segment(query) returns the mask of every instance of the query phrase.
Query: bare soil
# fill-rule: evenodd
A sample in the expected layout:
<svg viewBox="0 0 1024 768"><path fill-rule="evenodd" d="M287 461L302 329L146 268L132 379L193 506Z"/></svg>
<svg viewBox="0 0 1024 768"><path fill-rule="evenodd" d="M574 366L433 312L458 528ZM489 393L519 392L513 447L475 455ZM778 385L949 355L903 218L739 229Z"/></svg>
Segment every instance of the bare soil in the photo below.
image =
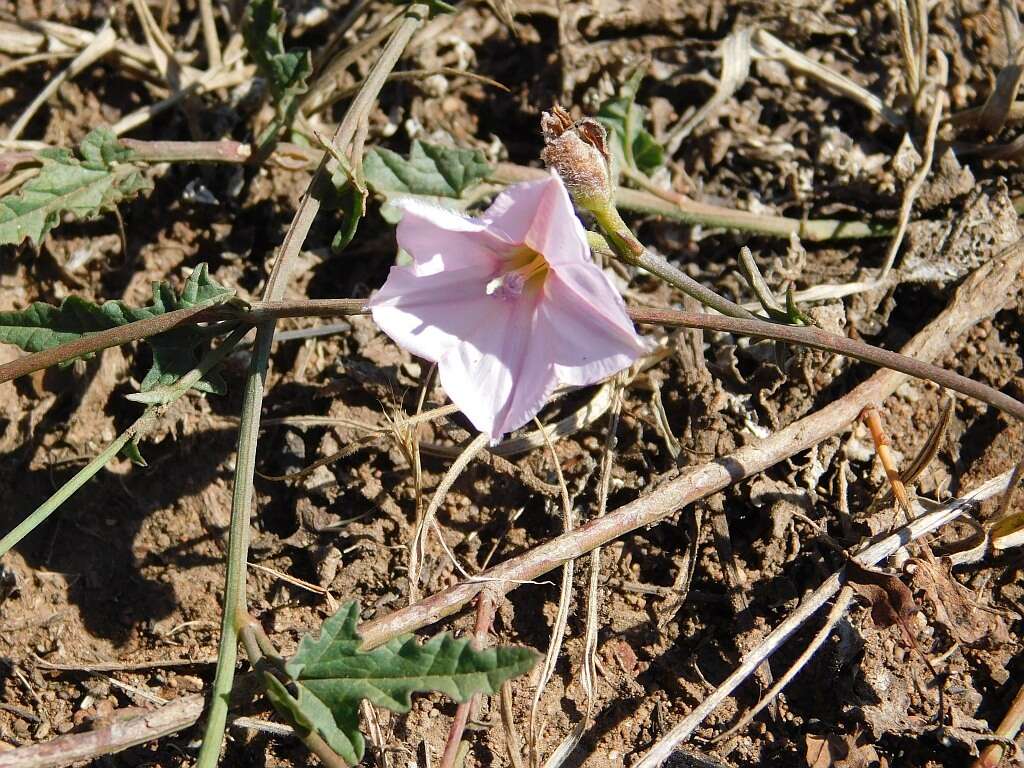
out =
<svg viewBox="0 0 1024 768"><path fill-rule="evenodd" d="M109 723L118 711L209 689L214 670L242 375L249 360L244 352L228 360L228 395L187 398L143 449L148 468L117 460L0 563L0 751ZM892 505L871 506L888 488L866 427L858 423L845 434L605 549L602 562L596 716L570 766L627 766L731 672L740 658L844 561L822 534L847 548L899 519ZM460 2L458 13L433 19L414 40L402 68L462 67L506 84L510 93L464 77L388 84L371 121L370 140L404 152L413 137L481 148L493 159L539 165L539 113L556 101L589 113L641 61L649 71L638 96L657 138L712 95L721 67L715 48L731 31L757 25L904 111L903 62L889 4L867 2L493 2L515 11L516 35L485 2ZM728 741L707 743L758 700L765 682L752 679L706 722L688 748L704 754L680 765L779 766L967 766L1007 709L1023 678L1019 651L1024 593L1014 549L956 569L915 555L894 569L922 609L910 622L916 647L895 627L877 627L861 599L778 702ZM151 284L208 261L216 280L255 297L310 175L305 171L177 165L153 171L155 190L122 208L127 253L114 216L59 226L41 246L0 249L0 311L75 295L144 303ZM894 222L905 181L896 160L904 133L812 80L771 61L756 61L745 84L689 136L656 183L719 205L791 216ZM404 455L385 437L294 483L258 479L248 591L250 609L286 653L330 613L330 600L358 599L367 619L408 603L407 556L415 521L414 483ZM689 332L667 337L673 354L627 389L609 509L634 499L675 468L719 457L824 405L869 375L866 366L827 355L707 334L695 358ZM915 206L898 287L831 300L815 311L825 326L895 350L942 309L962 275L1019 235L1013 203L1024 179L1018 164L953 158L942 150ZM125 397L146 372L148 352L112 349L91 360L0 386L0 532L12 528L139 414ZM348 333L276 346L263 418L321 414L377 424L385 413L414 409L424 365L396 348L365 318L355 318ZM889 239L805 244L637 217L639 237L702 280L746 301L754 298L736 273L739 246L749 245L773 289L856 282L877 273ZM461 476L438 515L448 546L471 573L513 556L561 532L560 507L524 482L523 469L554 483L550 459L540 450L517 459L514 473L478 461ZM990 408L958 397L943 445L915 488L930 499L966 491L1019 461L1024 428ZM933 40L948 59L952 111L982 104L1007 56L996 0L940 1L931 12ZM66 146L155 98L151 88L109 61L69 80L29 124L23 138ZM324 215L308 239L292 297L367 296L396 258L393 232L372 206L352 247L335 257L328 248L335 223ZM944 365L1021 398L1023 303L1014 302L950 345ZM419 696L408 716L379 712L386 747L371 747L365 765L436 765L456 705L437 696ZM549 754L586 710L580 679L587 572L581 561L562 659L542 703L541 755ZM226 92L199 98L130 134L141 139L252 139L256 120ZM558 575L515 589L499 608L492 639L546 650L559 596ZM909 463L939 421L947 395L930 383L912 382L885 403L881 414L897 458ZM261 438L257 470L270 477L296 471L353 440L353 429L269 426ZM145 44L130 4L20 0L0 4L4 13L96 30L110 12L119 36ZM604 419L557 443L558 456L583 520L594 514ZM235 727L223 763L232 766L313 766L299 741ZM190 765L200 731L195 729L95 761L96 766ZM65 58L0 75L0 121L10 126ZM511 765L495 699L484 703L465 766ZM181 50L202 52L196 3L150 3ZM290 22L322 4L330 16L288 43L322 47L346 2L286 2ZM461 578L436 540L427 551L424 595ZM638 274L626 298L647 305L679 304L682 297ZM772 674L781 675L821 625L819 616L772 658ZM434 422L423 437L454 445L468 434L459 416ZM236 713L274 718L242 672ZM378 27L395 6L373 1L350 33L353 40ZM969 229L941 264L935 239L964 219ZM516 720L525 729L533 680L513 682ZM695 535L696 570L685 600L673 593ZM423 488L433 489L450 460L424 455ZM548 407L542 419L551 420L587 402L591 389ZM654 408L656 388L681 454L674 460ZM364 55L348 71L343 86L358 83L371 59ZM474 622L470 610L436 630L468 631ZM850 757L821 759L821 744L845 745ZM190 184L210 191L214 205L182 194ZM129 668L100 673L79 669L104 661ZM91 257L75 272L64 266L84 248ZM129 667L145 662L174 662L139 672ZM21 354L0 346L0 363ZM317 593L272 572L313 584Z"/></svg>

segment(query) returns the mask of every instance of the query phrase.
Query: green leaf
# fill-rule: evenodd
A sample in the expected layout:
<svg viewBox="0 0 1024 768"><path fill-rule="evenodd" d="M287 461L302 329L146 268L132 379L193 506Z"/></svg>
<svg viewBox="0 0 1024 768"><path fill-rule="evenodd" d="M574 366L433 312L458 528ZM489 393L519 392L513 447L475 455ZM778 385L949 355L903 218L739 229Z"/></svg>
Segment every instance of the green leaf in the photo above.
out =
<svg viewBox="0 0 1024 768"><path fill-rule="evenodd" d="M27 238L38 245L49 231L57 225L65 213L79 220L92 218L104 211L151 188L151 184L130 161L133 153L120 145L115 135L105 128L92 130L79 147L80 159L65 149L52 149L41 152L42 166L39 174L28 182L16 193L0 199L0 244L19 244Z"/></svg>
<svg viewBox="0 0 1024 768"><path fill-rule="evenodd" d="M481 150L444 147L415 140L412 145L409 157L405 158L390 150L380 147L373 147L363 160L363 170L366 181L373 190L387 197L406 194L453 198L461 198L464 192L489 175L492 170Z"/></svg>
<svg viewBox="0 0 1024 768"><path fill-rule="evenodd" d="M351 242L356 233L360 219L365 214L366 202L366 192L351 181L347 181L336 189L336 209L342 212L341 226L331 242L332 251L339 253Z"/></svg>
<svg viewBox="0 0 1024 768"><path fill-rule="evenodd" d="M436 636L422 645L411 635L397 638L369 652L360 651L361 640L356 630L359 617L358 604L352 601L324 622L319 638L304 636L294 657L286 663L285 670L298 694L294 697L283 684L268 696L278 710L302 727L313 728L348 763L354 765L363 757L364 739L358 729L359 702L363 699L396 712L408 712L412 692L439 691L460 702L468 701L475 693L495 694L504 681L527 672L537 662L538 654L530 648L502 647L474 650L467 639L455 639L446 633Z"/></svg>
<svg viewBox="0 0 1024 768"><path fill-rule="evenodd" d="M134 465L142 467L149 466L140 451L137 440L131 440L122 448L121 453L124 457L128 458Z"/></svg>
<svg viewBox="0 0 1024 768"><path fill-rule="evenodd" d="M15 345L28 352L38 352L64 344L86 335L184 308L218 304L232 298L234 292L219 285L209 277L207 265L201 263L188 278L179 295L166 283L153 283L153 303L144 307L132 307L120 301L109 301L99 305L75 296L67 297L59 307L38 302L21 311L0 312L0 343ZM142 384L142 390L147 391L159 385L171 384L194 367L209 337L194 326L183 326L146 339L153 352L153 363ZM218 372L212 372L196 385L196 389L213 393L223 393L224 383Z"/></svg>
<svg viewBox="0 0 1024 768"><path fill-rule="evenodd" d="M796 302L792 285L787 288L786 303L786 310L787 320L789 324L793 325L816 326L817 324L813 319L799 308Z"/></svg>
<svg viewBox="0 0 1024 768"><path fill-rule="evenodd" d="M243 37L249 54L262 76L267 80L277 112L277 119L260 138L259 144L274 139L291 124L299 105L299 97L307 91L308 87L306 80L312 72L312 63L309 50L304 48L285 49L282 31L283 12L278 8L276 0L251 0L247 8L243 24Z"/></svg>
<svg viewBox="0 0 1024 768"><path fill-rule="evenodd" d="M638 69L621 88L618 96L605 102L598 110L597 118L608 130L611 145L617 161L624 167L630 167L643 173L649 175L662 166L665 160L664 149L643 126L643 115L641 110L635 103L636 94L643 76L643 69Z"/></svg>

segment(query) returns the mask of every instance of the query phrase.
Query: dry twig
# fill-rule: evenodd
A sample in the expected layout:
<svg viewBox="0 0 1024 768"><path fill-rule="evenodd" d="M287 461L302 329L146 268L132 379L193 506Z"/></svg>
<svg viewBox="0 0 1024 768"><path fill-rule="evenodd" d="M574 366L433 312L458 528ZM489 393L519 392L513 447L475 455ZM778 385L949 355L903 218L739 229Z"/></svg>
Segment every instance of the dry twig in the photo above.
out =
<svg viewBox="0 0 1024 768"><path fill-rule="evenodd" d="M707 464L681 470L650 493L606 515L484 572L475 581L458 584L408 607L365 623L359 628L365 647L374 647L399 634L433 624L453 614L473 600L485 583L502 593L632 531L658 522L684 507L755 474L848 428L867 404L883 402L906 380L907 375L894 370L881 370L840 399L782 429L767 438ZM920 359L933 359L948 350L950 342L995 311L1021 290L1020 272L1024 266L1024 248L1012 247L1001 252L969 275L956 291L950 305L903 348L903 353Z"/></svg>
<svg viewBox="0 0 1024 768"><path fill-rule="evenodd" d="M745 657L737 668L722 684L667 733L635 764L635 768L657 768L679 744L686 740L715 709L765 660L845 584L847 570L845 566L803 600L794 612L771 632L757 648ZM979 502L1000 492L1009 480L1010 473L1006 472L984 484L966 497L952 500L913 520L906 526L874 543L870 543L861 548L853 560L859 565L871 566L889 557L907 544L924 536L957 518Z"/></svg>

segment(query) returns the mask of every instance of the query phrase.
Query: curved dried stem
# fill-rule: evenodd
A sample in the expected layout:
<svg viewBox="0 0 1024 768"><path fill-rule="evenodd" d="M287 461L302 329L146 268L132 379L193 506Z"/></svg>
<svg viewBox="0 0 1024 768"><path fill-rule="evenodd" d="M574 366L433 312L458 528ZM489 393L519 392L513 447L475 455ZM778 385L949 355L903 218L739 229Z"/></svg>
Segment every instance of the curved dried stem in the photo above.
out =
<svg viewBox="0 0 1024 768"><path fill-rule="evenodd" d="M681 721L671 729L635 764L635 768L658 768L679 744L686 740L715 709L806 621L842 588L846 581L846 567L832 576L801 602L797 609L771 632L756 649L747 655L733 673ZM981 501L1002 492L1011 477L1009 471L989 481L964 498L953 499L912 521L902 528L876 542L862 547L853 559L861 566L870 566L881 562L912 541L916 541L952 521Z"/></svg>
<svg viewBox="0 0 1024 768"><path fill-rule="evenodd" d="M419 591L419 575L421 570L427 533L435 519L437 511L454 483L475 456L483 450L488 441L488 436L481 432L464 448L449 468L438 485L425 512L418 521L415 533L410 547L408 575L411 601L417 600Z"/></svg>
<svg viewBox="0 0 1024 768"><path fill-rule="evenodd" d="M530 711L528 740L529 748L529 763L534 768L540 765L539 743L541 735L538 721L540 702L547 685L554 673L566 629L571 601L575 559L568 559L563 563L561 585L558 606L549 646L542 666L541 675L533 694ZM569 534L575 527L574 509L554 446L538 419L534 416L534 422L543 436L560 486L563 518L563 534Z"/></svg>

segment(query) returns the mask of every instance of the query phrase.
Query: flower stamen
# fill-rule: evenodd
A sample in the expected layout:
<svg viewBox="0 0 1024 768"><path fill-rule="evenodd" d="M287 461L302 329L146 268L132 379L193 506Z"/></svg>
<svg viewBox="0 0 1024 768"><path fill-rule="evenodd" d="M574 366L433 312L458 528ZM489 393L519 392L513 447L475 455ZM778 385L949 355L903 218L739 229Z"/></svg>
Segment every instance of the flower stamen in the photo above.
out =
<svg viewBox="0 0 1024 768"><path fill-rule="evenodd" d="M521 264L503 272L488 282L485 289L487 296L495 295L505 300L512 300L520 297L529 284L534 288L539 288L549 269L548 262L542 254L528 249L523 249L505 262L511 265Z"/></svg>

